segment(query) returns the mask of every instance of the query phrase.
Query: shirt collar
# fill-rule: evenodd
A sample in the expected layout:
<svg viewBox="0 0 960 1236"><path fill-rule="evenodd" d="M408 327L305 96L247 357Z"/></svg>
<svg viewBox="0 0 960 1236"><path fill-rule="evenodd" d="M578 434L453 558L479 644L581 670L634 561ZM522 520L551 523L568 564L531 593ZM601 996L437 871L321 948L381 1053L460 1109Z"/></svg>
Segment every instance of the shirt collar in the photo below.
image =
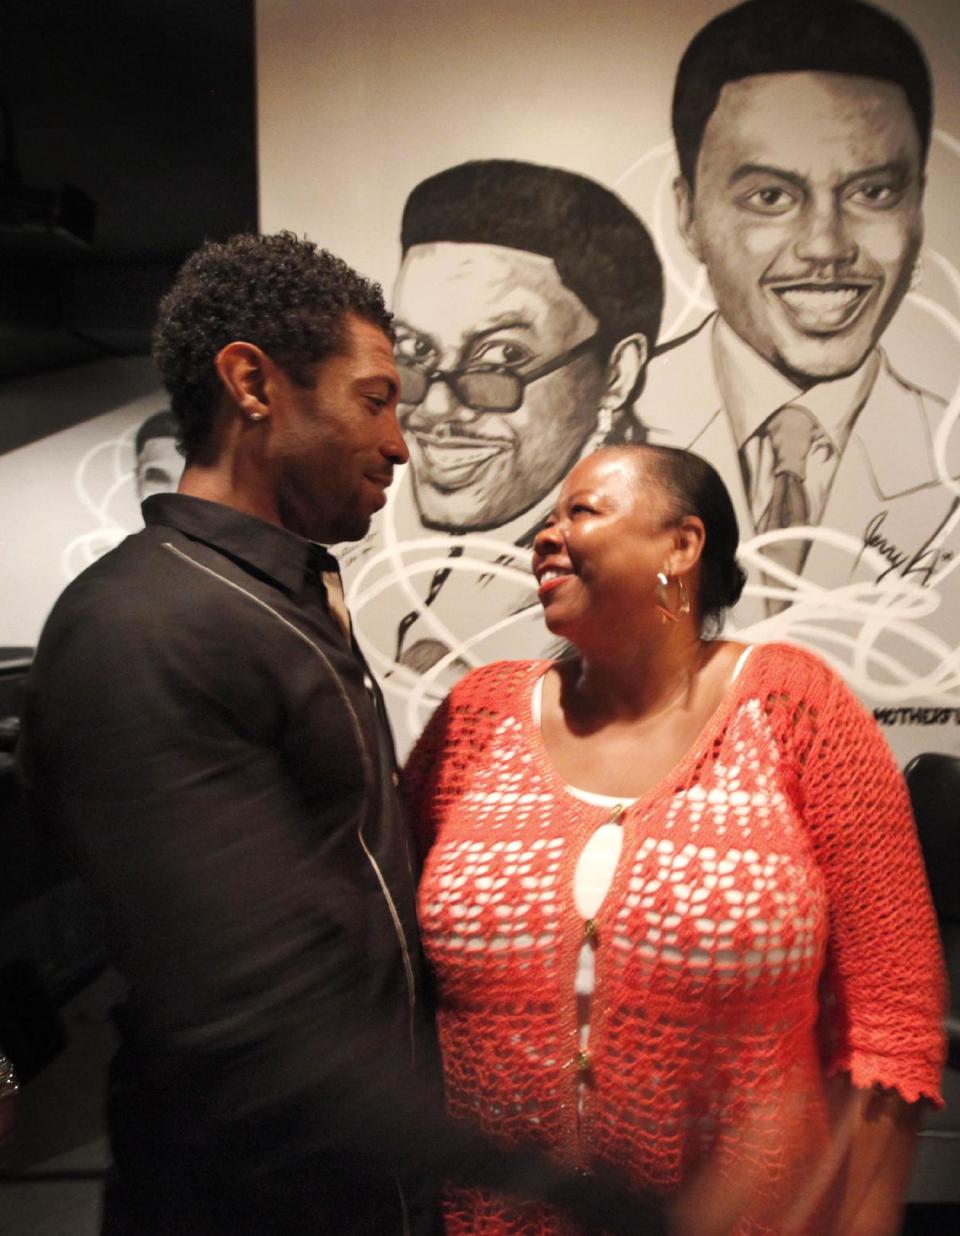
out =
<svg viewBox="0 0 960 1236"><path fill-rule="evenodd" d="M804 391L785 377L738 336L721 317L717 317L712 343L718 385L731 422L738 449L742 448L772 414L790 402L800 404L813 415L839 454L845 447L857 415L863 407L876 378L880 361L879 350L874 349L855 372L845 377L818 383Z"/></svg>
<svg viewBox="0 0 960 1236"><path fill-rule="evenodd" d="M149 526L169 526L244 563L273 580L290 593L299 593L308 575L313 579L322 571L339 569L335 558L323 547L283 528L222 504L178 493L163 493L149 496L142 504L143 521Z"/></svg>

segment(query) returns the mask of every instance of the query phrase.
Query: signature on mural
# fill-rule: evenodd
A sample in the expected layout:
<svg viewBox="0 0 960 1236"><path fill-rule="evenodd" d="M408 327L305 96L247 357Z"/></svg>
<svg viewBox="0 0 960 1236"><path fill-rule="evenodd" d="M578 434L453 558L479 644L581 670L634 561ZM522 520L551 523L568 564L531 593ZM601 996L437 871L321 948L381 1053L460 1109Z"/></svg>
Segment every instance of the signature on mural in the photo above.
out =
<svg viewBox="0 0 960 1236"><path fill-rule="evenodd" d="M884 528L889 512L883 511L874 516L868 523L863 536L863 548L876 550L888 564L877 576L877 582L883 581L891 572L896 572L903 578L917 574L922 585L928 585L937 569L951 560L952 554L951 550L924 545L913 551L900 549L884 535Z"/></svg>

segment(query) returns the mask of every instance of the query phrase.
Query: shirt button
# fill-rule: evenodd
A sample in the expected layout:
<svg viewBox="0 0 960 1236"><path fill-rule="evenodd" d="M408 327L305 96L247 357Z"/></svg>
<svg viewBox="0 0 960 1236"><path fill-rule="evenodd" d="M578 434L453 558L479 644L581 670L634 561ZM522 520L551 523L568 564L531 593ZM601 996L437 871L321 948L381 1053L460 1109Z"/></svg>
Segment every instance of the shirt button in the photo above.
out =
<svg viewBox="0 0 960 1236"><path fill-rule="evenodd" d="M592 917L584 922L584 939L588 941L594 939L597 934L597 926L596 922Z"/></svg>
<svg viewBox="0 0 960 1236"><path fill-rule="evenodd" d="M589 1051L581 1050L576 1053L574 1060L577 1071L582 1074L589 1072L592 1066L592 1059Z"/></svg>

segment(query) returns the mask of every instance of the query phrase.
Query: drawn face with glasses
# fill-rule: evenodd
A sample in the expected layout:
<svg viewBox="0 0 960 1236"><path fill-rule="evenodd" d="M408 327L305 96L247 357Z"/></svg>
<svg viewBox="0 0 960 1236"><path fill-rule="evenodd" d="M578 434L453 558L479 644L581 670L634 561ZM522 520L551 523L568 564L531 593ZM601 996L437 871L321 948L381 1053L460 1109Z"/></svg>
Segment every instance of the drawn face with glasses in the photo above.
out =
<svg viewBox="0 0 960 1236"><path fill-rule="evenodd" d="M410 449L415 497L424 525L455 532L501 527L529 510L558 484L596 430L599 405L605 391L606 354L597 337L598 320L561 281L551 258L500 246L443 242L412 247L406 255L394 294L397 323L396 359L400 378L400 418Z"/></svg>
<svg viewBox="0 0 960 1236"><path fill-rule="evenodd" d="M505 364L478 364L455 370L427 370L404 356L397 357L400 377L400 401L411 406L422 403L433 383L444 382L464 407L477 412L513 413L523 405L526 386L566 366L576 359L596 349L600 341L598 335L593 335L533 370L524 372L518 371Z"/></svg>

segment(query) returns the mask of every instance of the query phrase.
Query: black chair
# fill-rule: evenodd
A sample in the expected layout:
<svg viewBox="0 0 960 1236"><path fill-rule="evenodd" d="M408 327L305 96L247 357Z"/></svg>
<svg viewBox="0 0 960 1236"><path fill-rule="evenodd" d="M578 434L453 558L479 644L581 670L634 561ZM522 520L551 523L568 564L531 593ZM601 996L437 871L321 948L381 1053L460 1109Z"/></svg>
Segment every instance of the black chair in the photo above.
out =
<svg viewBox="0 0 960 1236"><path fill-rule="evenodd" d="M928 753L915 757L904 771L915 816L929 882L938 918L950 984L950 999L947 1026L949 1041L948 1068L960 1070L960 757L942 753Z"/></svg>
<svg viewBox="0 0 960 1236"><path fill-rule="evenodd" d="M917 1165L910 1193L911 1202L934 1204L934 1211L949 1203L951 1214L960 1200L960 757L942 753L924 753L911 760L904 773L912 803L945 953L950 992L946 1023L948 1038L948 1064L944 1076L945 1110L929 1114L921 1134Z"/></svg>

